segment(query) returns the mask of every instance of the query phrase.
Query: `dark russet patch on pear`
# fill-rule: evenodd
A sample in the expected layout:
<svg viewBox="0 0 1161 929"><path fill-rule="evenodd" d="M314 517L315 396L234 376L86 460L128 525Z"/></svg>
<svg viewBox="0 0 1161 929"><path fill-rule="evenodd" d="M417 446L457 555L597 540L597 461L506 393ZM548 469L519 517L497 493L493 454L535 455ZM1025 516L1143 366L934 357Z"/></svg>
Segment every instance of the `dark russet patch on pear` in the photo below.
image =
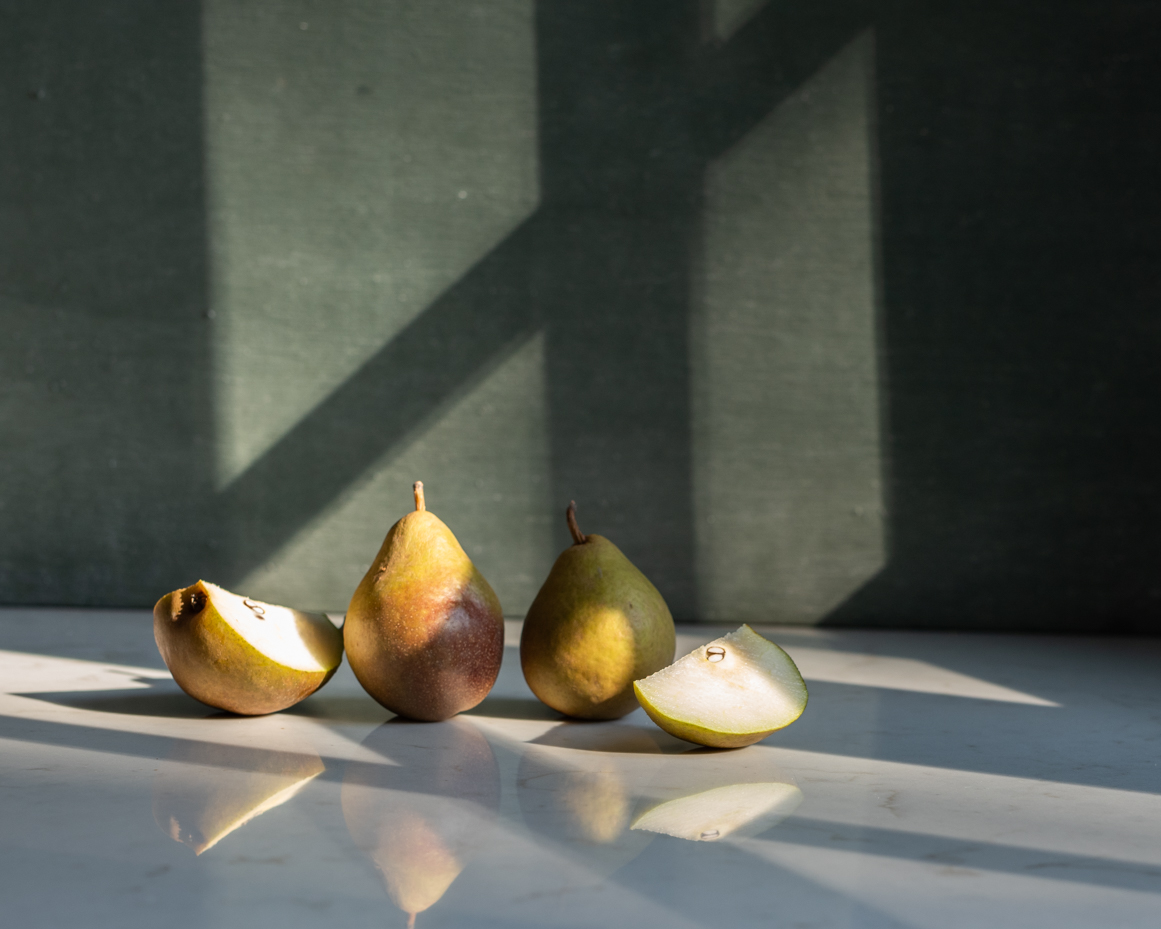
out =
<svg viewBox="0 0 1161 929"><path fill-rule="evenodd" d="M362 651L363 660L352 667L364 688L380 703L393 712L413 719L431 721L446 719L481 702L493 685L503 653L503 624L497 622L489 604L469 595L449 603L442 597L427 610L416 610L443 617L426 627L427 635L420 641L401 630L403 615L397 614L377 628L369 623L352 626L352 640L367 643L370 647L355 645L353 649Z"/></svg>

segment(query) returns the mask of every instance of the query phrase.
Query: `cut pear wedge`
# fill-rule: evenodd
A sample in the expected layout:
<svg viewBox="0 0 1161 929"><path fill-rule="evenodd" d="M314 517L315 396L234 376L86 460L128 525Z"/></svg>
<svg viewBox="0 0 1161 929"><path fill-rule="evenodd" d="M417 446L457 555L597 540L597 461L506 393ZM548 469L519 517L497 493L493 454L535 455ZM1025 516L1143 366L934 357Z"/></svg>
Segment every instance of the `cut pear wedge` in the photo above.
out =
<svg viewBox="0 0 1161 929"><path fill-rule="evenodd" d="M802 792L795 785L782 782L766 783L745 783L723 786L658 804L637 817L630 828L662 834L693 841L718 841L732 836L736 838L755 835L770 829L792 813L803 800Z"/></svg>
<svg viewBox="0 0 1161 929"><path fill-rule="evenodd" d="M269 714L293 705L321 687L339 667L343 651L342 633L324 614L304 612L242 597L201 580L190 587L171 592L160 599L154 609L154 632L159 651L178 685L192 697L213 707L244 715Z"/></svg>
<svg viewBox="0 0 1161 929"><path fill-rule="evenodd" d="M714 748L733 748L747 746L796 721L807 704L807 688L793 660L782 649L744 625L737 630L699 648L660 671L634 683L634 691L643 709L658 726L678 738Z"/></svg>

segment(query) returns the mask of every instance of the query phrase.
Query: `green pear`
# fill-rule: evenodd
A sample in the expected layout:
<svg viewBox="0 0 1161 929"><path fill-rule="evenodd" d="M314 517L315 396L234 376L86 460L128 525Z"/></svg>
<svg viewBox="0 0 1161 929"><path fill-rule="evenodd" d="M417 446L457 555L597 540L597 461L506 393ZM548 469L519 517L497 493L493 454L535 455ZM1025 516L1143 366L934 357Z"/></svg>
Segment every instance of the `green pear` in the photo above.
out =
<svg viewBox="0 0 1161 929"><path fill-rule="evenodd" d="M576 522L574 501L565 513L575 544L559 556L525 617L520 646L521 664L528 686L541 701L566 715L587 719L616 719L637 708L632 682L656 672L672 662L677 638L671 614L661 594L612 542L598 535L583 535Z"/></svg>
<svg viewBox="0 0 1161 929"><path fill-rule="evenodd" d="M341 792L341 809L352 839L377 867L391 901L409 916L408 924L413 926L416 915L437 903L472 859L489 847L494 820L500 804L500 773L491 747L475 726L463 718L423 727L403 720L392 720L373 731L362 744L369 760L352 760L346 765Z"/></svg>
<svg viewBox="0 0 1161 929"><path fill-rule="evenodd" d="M504 624L499 599L445 524L426 509L422 482L414 484L416 510L400 519L389 531L375 560L353 595L342 631L349 662L360 684L375 700L394 713L417 720L440 721L477 705L488 694L498 675L503 654Z"/></svg>
<svg viewBox="0 0 1161 929"><path fill-rule="evenodd" d="M342 634L324 614L307 613L238 596L208 582L199 581L192 586L166 594L154 607L154 629L157 646L176 683L190 696L213 707L244 715L264 715L292 706L321 687L337 670L343 654Z"/></svg>
<svg viewBox="0 0 1161 929"><path fill-rule="evenodd" d="M325 770L325 764L312 748L303 746L294 751L275 751L214 743L180 740L155 775L153 786L153 814L158 826L173 839L189 846L200 856L229 834L264 813L288 801Z"/></svg>
<svg viewBox="0 0 1161 929"><path fill-rule="evenodd" d="M738 630L704 645L660 671L633 683L637 698L651 719L671 735L708 747L733 748L749 745L794 722L807 706L807 688L793 660L780 648L744 624Z"/></svg>

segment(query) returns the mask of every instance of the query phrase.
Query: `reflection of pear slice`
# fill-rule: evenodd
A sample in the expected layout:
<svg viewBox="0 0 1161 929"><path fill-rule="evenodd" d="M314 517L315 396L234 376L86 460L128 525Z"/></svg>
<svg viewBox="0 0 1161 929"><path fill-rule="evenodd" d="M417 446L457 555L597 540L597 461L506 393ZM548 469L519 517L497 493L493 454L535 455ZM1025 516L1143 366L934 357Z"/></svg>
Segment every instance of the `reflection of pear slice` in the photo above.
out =
<svg viewBox="0 0 1161 929"><path fill-rule="evenodd" d="M418 724L392 720L372 732L362 745L389 760L385 762L352 761L347 765L341 793L342 812L352 839L369 856L381 873L390 899L412 918L439 901L472 857L486 846L500 798L499 773L491 747L475 727L461 718L439 723Z"/></svg>
<svg viewBox="0 0 1161 929"><path fill-rule="evenodd" d="M273 751L197 742L179 742L153 780L153 813L158 825L173 839L189 846L199 855L215 845L224 837L262 814L286 802L326 769L321 758L311 750L299 752Z"/></svg>
<svg viewBox="0 0 1161 929"><path fill-rule="evenodd" d="M740 783L716 788L659 804L640 815L632 825L632 829L653 832L695 841L714 841L731 836L755 835L772 827L793 812L802 801L803 795L796 786L785 783Z"/></svg>

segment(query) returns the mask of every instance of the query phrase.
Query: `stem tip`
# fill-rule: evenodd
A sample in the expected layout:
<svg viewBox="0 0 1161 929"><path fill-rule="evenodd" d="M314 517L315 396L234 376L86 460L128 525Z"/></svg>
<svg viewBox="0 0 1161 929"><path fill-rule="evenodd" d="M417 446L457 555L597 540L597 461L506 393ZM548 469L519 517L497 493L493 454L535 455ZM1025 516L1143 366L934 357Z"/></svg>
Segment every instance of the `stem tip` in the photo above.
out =
<svg viewBox="0 0 1161 929"><path fill-rule="evenodd" d="M417 480L413 485L413 489L416 511L422 512L426 510L423 482Z"/></svg>
<svg viewBox="0 0 1161 929"><path fill-rule="evenodd" d="M579 529L576 519L576 506L575 501L571 501L566 511L566 519L571 534L576 544L584 544L588 539Z"/></svg>

